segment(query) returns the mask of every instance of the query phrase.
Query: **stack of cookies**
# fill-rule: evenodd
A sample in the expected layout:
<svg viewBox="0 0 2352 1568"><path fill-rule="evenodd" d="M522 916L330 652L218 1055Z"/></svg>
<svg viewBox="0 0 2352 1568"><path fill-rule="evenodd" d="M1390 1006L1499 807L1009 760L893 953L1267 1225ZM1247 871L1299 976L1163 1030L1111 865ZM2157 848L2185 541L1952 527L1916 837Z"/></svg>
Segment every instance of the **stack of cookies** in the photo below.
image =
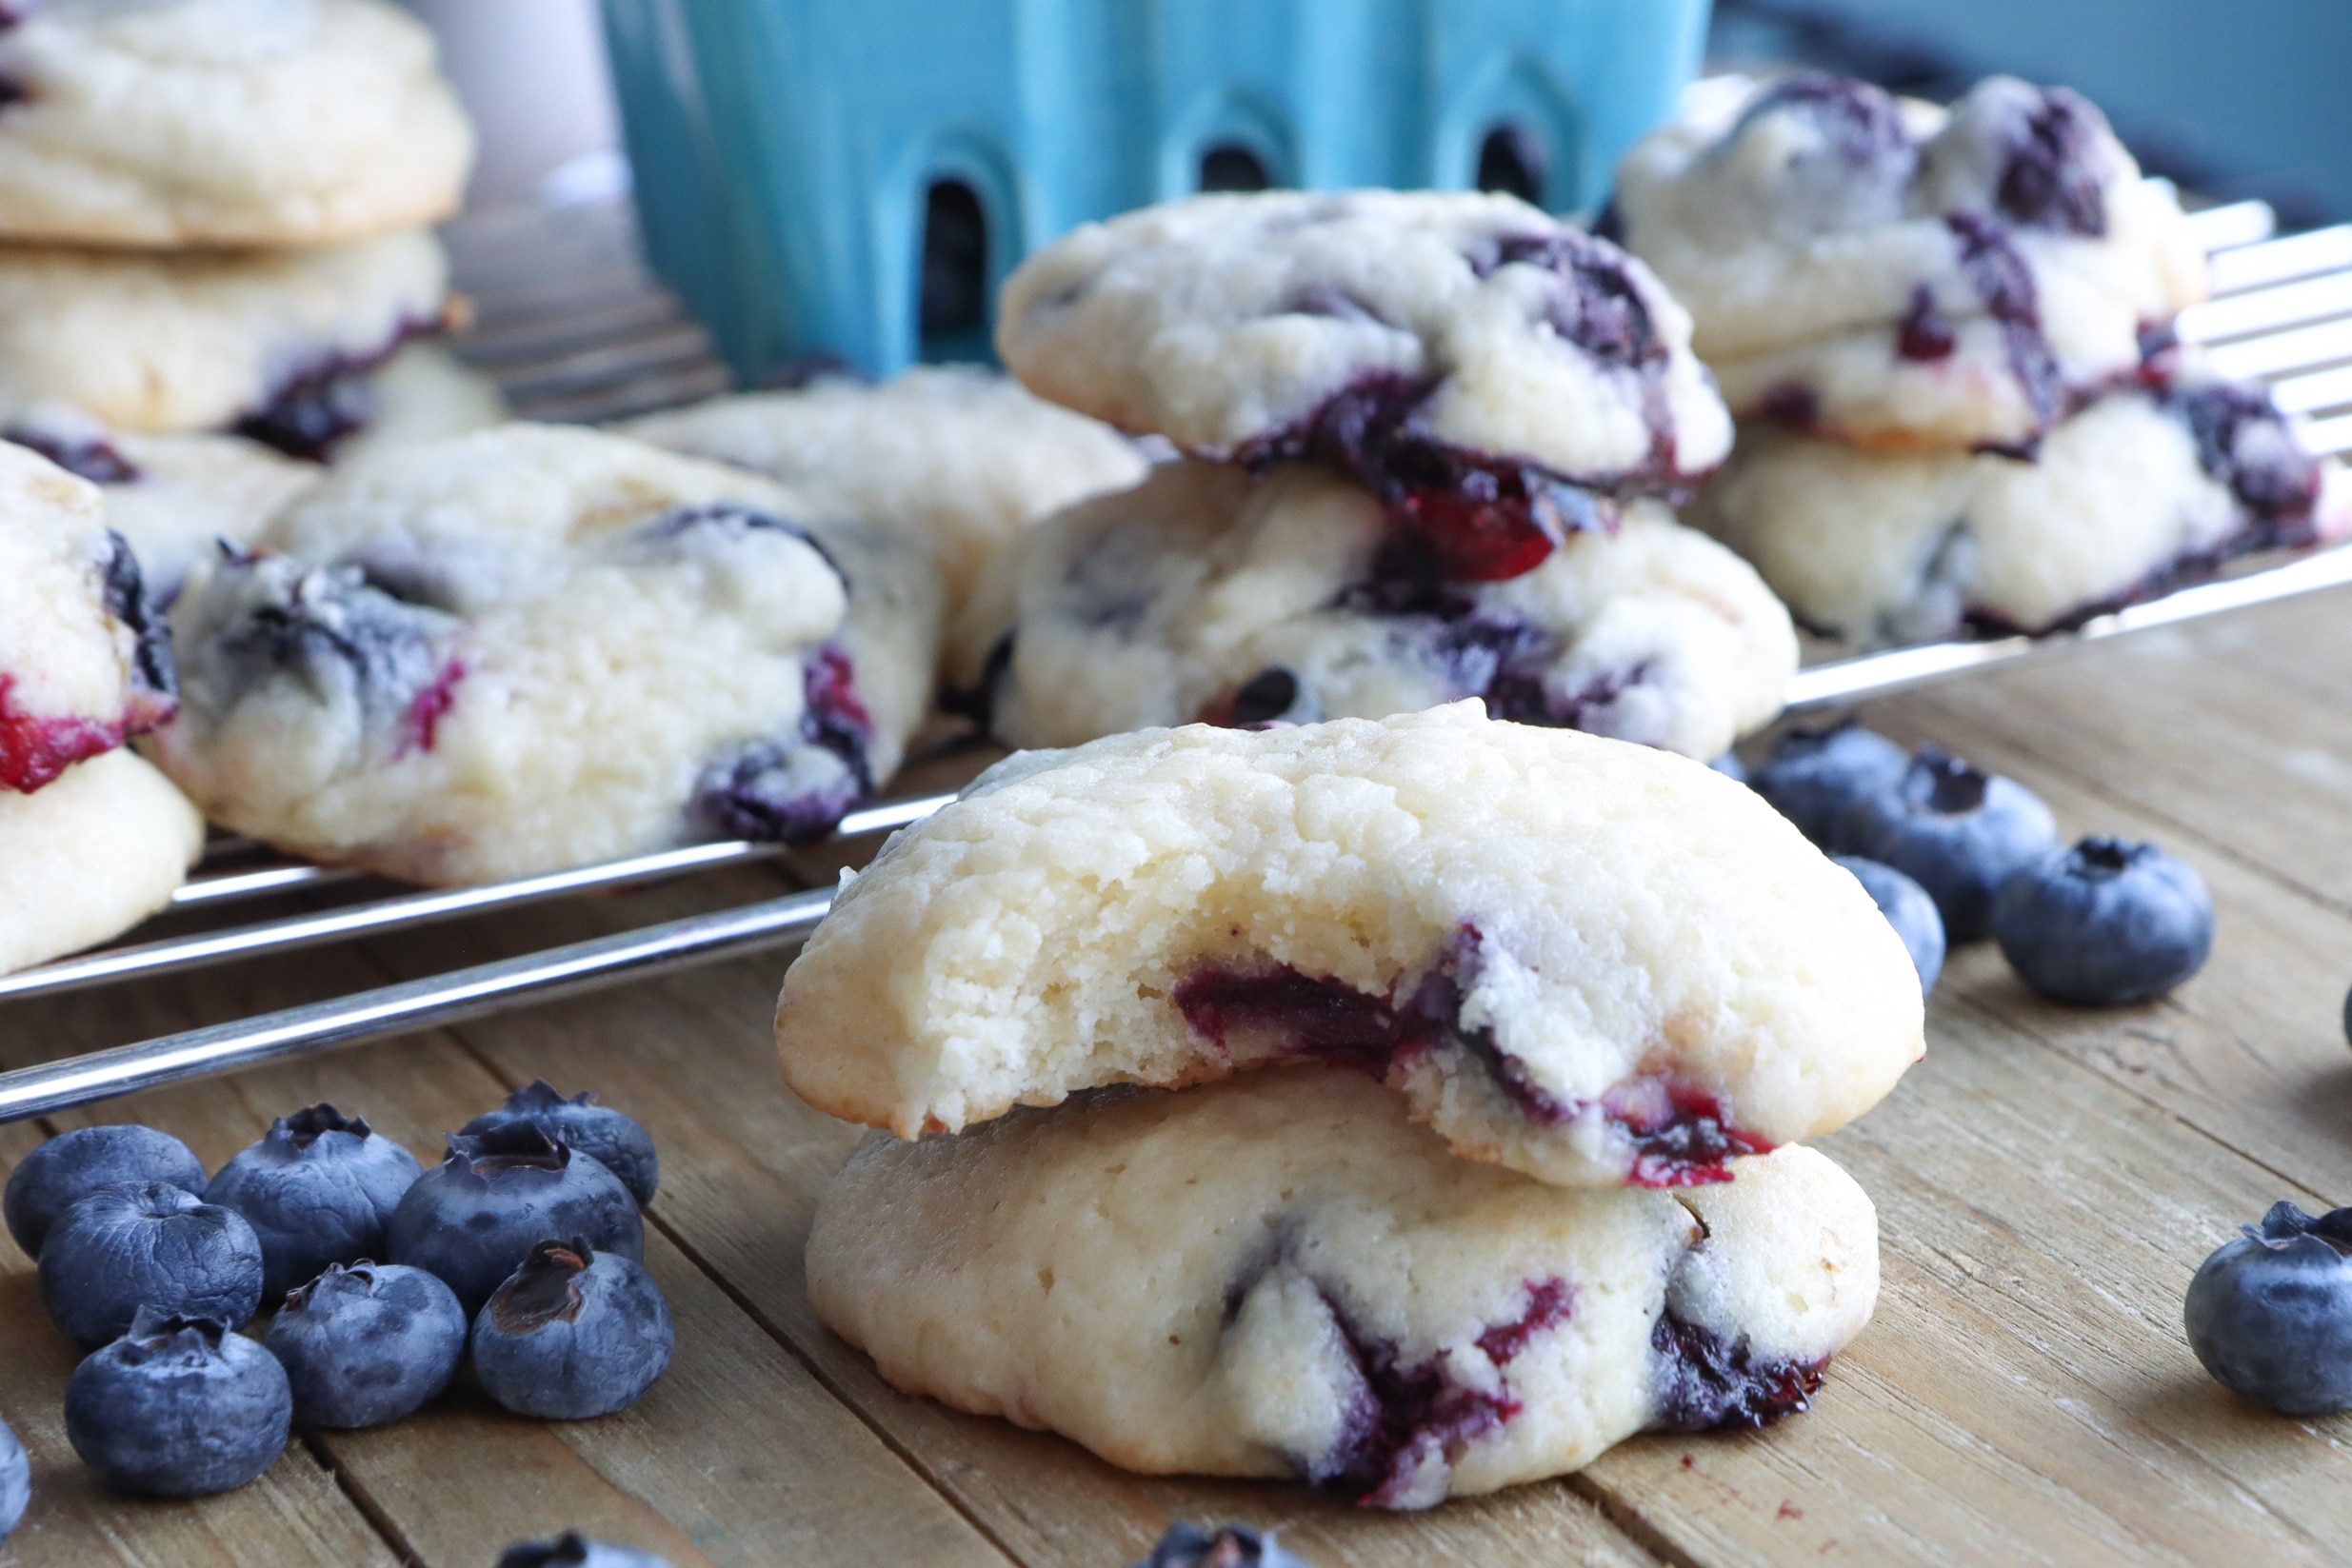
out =
<svg viewBox="0 0 2352 1568"><path fill-rule="evenodd" d="M1085 504L1029 531L992 563L948 635L947 678L965 705L1010 745L1062 745L1147 725L1384 716L1473 696L1496 715L1712 756L1777 712L1796 645L1786 614L1744 564L1675 522L1663 501L1714 467L1727 452L1732 427L1709 376L1688 350L1689 319L1639 261L1513 198L1472 193L1362 191L1201 196L1083 227L1025 262L1005 286L997 347L1030 391L1184 453L1135 488Z"/></svg>
<svg viewBox="0 0 2352 1568"><path fill-rule="evenodd" d="M2352 506L2257 388L2214 380L2175 342L2169 323L2205 292L2204 258L2169 188L2144 180L2096 108L2075 93L1995 76L1944 110L1855 81L1806 73L1769 84L1704 83L1686 117L1640 142L1621 165L1611 227L1691 310L1694 341L1743 424L1736 455L1703 496L1694 519L1751 559L1807 627L1854 647L1942 638L1968 630L2043 633L2168 588L2246 552L2352 533Z"/></svg>
<svg viewBox="0 0 2352 1568"><path fill-rule="evenodd" d="M428 434L501 418L496 390L432 347L402 345L450 324L447 259L427 226L455 211L471 158L472 131L439 72L430 33L389 0L50 0L0 11L0 432L115 492L110 514L165 589L216 536L240 542L323 461L383 428Z"/></svg>
<svg viewBox="0 0 2352 1568"><path fill-rule="evenodd" d="M1467 701L1411 715L1245 731L1194 724L1011 758L849 880L785 982L776 1024L787 1082L819 1110L877 1128L820 1201L807 1257L815 1309L900 1388L1063 1434L1136 1471L1294 1477L1382 1507L1415 1507L1578 1468L1632 1432L1762 1425L1806 1406L1826 1360L1866 1323L1878 1284L1875 1211L1844 1172L1797 1141L1824 1134L1877 1102L1923 1050L1920 985L1903 946L1864 892L1750 791L1693 762L1659 750L1492 720Z"/></svg>

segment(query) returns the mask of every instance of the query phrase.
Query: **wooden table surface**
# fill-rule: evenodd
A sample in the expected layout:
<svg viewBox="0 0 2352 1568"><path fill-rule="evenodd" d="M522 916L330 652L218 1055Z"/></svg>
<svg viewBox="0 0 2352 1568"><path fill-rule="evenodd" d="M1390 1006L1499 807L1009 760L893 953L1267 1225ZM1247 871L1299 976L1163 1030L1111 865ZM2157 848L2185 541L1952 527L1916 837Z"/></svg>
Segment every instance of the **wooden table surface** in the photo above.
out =
<svg viewBox="0 0 2352 1568"><path fill-rule="evenodd" d="M1205 1483L1123 1475L1065 1441L896 1395L810 1315L801 1252L815 1197L858 1135L799 1104L779 1083L767 1025L785 953L0 1130L0 1164L13 1164L47 1130L132 1119L174 1132L215 1166L288 1110L326 1099L434 1161L443 1135L534 1076L599 1092L650 1128L664 1162L646 1259L676 1311L679 1348L669 1374L625 1414L568 1425L523 1421L462 1393L386 1429L300 1436L267 1476L235 1494L181 1504L123 1499L97 1487L66 1444L60 1400L73 1356L41 1313L31 1267L0 1249L0 1407L32 1453L34 1504L0 1564L488 1565L509 1540L572 1526L689 1564L1109 1567L1137 1560L1172 1518L1268 1524L1315 1564L2196 1563L2225 1567L2344 1561L2352 1545L2352 1420L2290 1420L2242 1403L2203 1377L2182 1340L2181 1296L2198 1261L2280 1197L2314 1209L2352 1200L2352 1060L2339 1020L2352 957L2352 598L2341 592L2083 649L1868 705L1867 722L1906 742L1933 739L2043 793L2067 829L2156 838L2206 876L2220 917L2207 970L2164 1002L2111 1012L2073 1012L2035 1001L1983 947L1956 954L1929 1008L1929 1054L1883 1105L1824 1143L1869 1190L1881 1211L1884 1284L1875 1322L1831 1371L1814 1411L1760 1435L1634 1439L1575 1477L1405 1517L1354 1510L1282 1483ZM829 881L822 855L13 1009L0 1016L0 1065L15 1066ZM901 788L952 778L952 760Z"/></svg>

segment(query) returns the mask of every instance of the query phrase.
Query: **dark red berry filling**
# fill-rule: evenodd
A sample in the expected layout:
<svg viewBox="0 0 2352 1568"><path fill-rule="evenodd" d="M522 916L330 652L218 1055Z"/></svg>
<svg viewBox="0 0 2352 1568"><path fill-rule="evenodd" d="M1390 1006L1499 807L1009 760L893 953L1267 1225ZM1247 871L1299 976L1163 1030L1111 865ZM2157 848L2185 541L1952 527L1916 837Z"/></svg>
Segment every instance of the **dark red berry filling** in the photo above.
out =
<svg viewBox="0 0 2352 1568"><path fill-rule="evenodd" d="M0 671L0 787L29 793L49 784L74 764L104 753L169 720L176 710L177 675L169 627L148 600L136 558L120 535L109 533L109 553L100 566L102 601L109 616L132 630L134 640L124 711L118 720L29 714L15 698L13 676Z"/></svg>
<svg viewBox="0 0 2352 1568"><path fill-rule="evenodd" d="M1961 268L2001 330L2010 371L2025 395L2039 432L2063 414L2067 405L2066 387L2040 322L2037 288L2029 268L2001 226L1979 214L1964 211L1948 214L1943 221L1959 244Z"/></svg>
<svg viewBox="0 0 2352 1568"><path fill-rule="evenodd" d="M1727 1428L1760 1428L1809 1408L1810 1397L1820 1389L1827 1358L1809 1361L1777 1360L1755 1358L1745 1338L1728 1343L1715 1332L1684 1320L1668 1309L1653 1328L1652 1344L1658 1356L1657 1415L1651 1429L1687 1433Z"/></svg>
<svg viewBox="0 0 2352 1568"><path fill-rule="evenodd" d="M82 719L38 716L24 712L16 703L13 677L0 672L0 787L28 794L48 784L73 764L119 746L127 737L127 725Z"/></svg>
<svg viewBox="0 0 2352 1568"><path fill-rule="evenodd" d="M1923 283L1914 288L1907 310L1897 327L1897 352L1902 357L1911 361L1931 362L1948 358L1956 348L1956 336L1950 324L1937 308L1930 288Z"/></svg>
<svg viewBox="0 0 2352 1568"><path fill-rule="evenodd" d="M1334 979L1311 977L1285 964L1248 973L1214 968L1199 970L1176 985L1173 999L1192 1031L1225 1049L1229 1036L1244 1033L1278 1041L1282 1054L1386 1076L1393 1066L1428 1053L1449 1050L1478 1062L1496 1087L1530 1122L1550 1128L1564 1125L1587 1110L1586 1103L1562 1102L1535 1083L1520 1061L1500 1048L1490 1029L1465 1030L1458 1023L1465 993L1474 982L1480 935L1465 925L1443 958L1399 1000L1369 995ZM1668 1187L1729 1181L1730 1159L1771 1152L1770 1142L1736 1125L1727 1110L1711 1095L1653 1074L1620 1084L1600 1101L1602 1115L1624 1132L1634 1147L1628 1185Z"/></svg>
<svg viewBox="0 0 2352 1568"><path fill-rule="evenodd" d="M375 415L375 394L366 379L408 340L438 330L442 324L437 320L403 321L384 347L368 354L330 353L307 363L280 381L261 405L241 416L232 427L235 433L304 461L327 462L343 441L366 427Z"/></svg>
<svg viewBox="0 0 2352 1568"><path fill-rule="evenodd" d="M141 477L139 468L108 440L100 436L64 436L19 425L0 433L0 438L32 450L77 476L102 486L133 483Z"/></svg>
<svg viewBox="0 0 2352 1568"><path fill-rule="evenodd" d="M439 724L455 705L458 685L468 672L463 661L453 658L445 663L431 683L420 690L409 705L394 753L395 758L433 750Z"/></svg>
<svg viewBox="0 0 2352 1568"><path fill-rule="evenodd" d="M1664 385L1669 354L1622 253L1584 233L1562 229L1494 238L1464 258L1481 280L1505 266L1532 266L1552 276L1534 326L1638 382L1652 442L1644 462L1625 473L1574 477L1529 461L1442 443L1415 427L1439 384L1386 371L1368 374L1340 389L1301 420L1259 437L1232 455L1255 467L1304 460L1341 468L1377 493L1398 525L1421 537L1447 578L1463 581L1501 581L1532 569L1574 530L1606 527L1613 514L1611 498L1633 493L1672 493L1693 478L1679 471ZM1330 288L1308 289L1290 308L1299 313L1369 320L1363 303Z"/></svg>
<svg viewBox="0 0 2352 1568"><path fill-rule="evenodd" d="M851 659L839 645L827 644L810 656L805 669L805 708L793 736L749 743L724 753L704 767L688 813L727 836L758 842L806 843L826 836L847 813L871 797L873 783L868 752L873 731L871 717L857 690Z"/></svg>
<svg viewBox="0 0 2352 1568"><path fill-rule="evenodd" d="M1345 1430L1331 1450L1310 1462L1310 1477L1319 1485L1370 1507L1394 1507L1406 1501L1418 1471L1432 1457L1457 1458L1465 1444L1502 1425L1525 1407L1510 1396L1463 1386L1449 1377L1445 1357L1406 1363L1393 1341L1365 1333L1327 1290L1321 1293L1363 1379L1364 1396L1349 1413ZM1527 1282L1528 1306L1518 1318L1487 1327L1476 1341L1497 1366L1505 1365L1537 1337L1568 1320L1574 1292L1565 1280L1553 1278Z"/></svg>
<svg viewBox="0 0 2352 1568"><path fill-rule="evenodd" d="M2102 188L2090 156L2103 129L2097 109L2066 89L2044 89L2040 106L2027 117L2023 139L2011 146L1996 189L1996 204L2003 214L2023 226L2068 231L2091 239L2107 232Z"/></svg>

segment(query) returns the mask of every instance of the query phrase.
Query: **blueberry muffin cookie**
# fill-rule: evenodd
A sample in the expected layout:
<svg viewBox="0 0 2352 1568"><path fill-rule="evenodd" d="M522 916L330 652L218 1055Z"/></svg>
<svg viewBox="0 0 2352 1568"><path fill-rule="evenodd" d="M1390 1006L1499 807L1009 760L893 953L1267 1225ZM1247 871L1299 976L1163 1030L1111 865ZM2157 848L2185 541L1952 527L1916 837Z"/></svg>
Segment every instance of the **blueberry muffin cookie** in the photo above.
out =
<svg viewBox="0 0 2352 1568"><path fill-rule="evenodd" d="M1466 702L1376 723L1353 720L1250 732L1198 725L1114 737L1066 752L1016 754L945 810L899 835L843 892L785 979L776 1022L787 1082L818 1110L913 1138L1118 1082L1175 1087L1302 1059L1345 1063L1382 1079L1459 1154L1570 1185L1676 1185L1725 1179L1728 1161L1829 1131L1881 1100L1922 1050L1921 990L1904 947L1864 891L1755 794L1693 760L1575 733L1496 722Z"/></svg>
<svg viewBox="0 0 2352 1568"><path fill-rule="evenodd" d="M1867 1324L1878 1288L1876 1216L1867 1195L1829 1159L1799 1145L1740 1163L1732 1182L1679 1192L1565 1190L1456 1159L1365 1079L1313 1066L1179 1092L1112 1088L943 1139L869 1138L820 1199L806 1260L811 1303L899 1389L1068 1436L1113 1462L1139 1472L1296 1478L1376 1507L1413 1508L1576 1470L1637 1431L1755 1427L1807 1407L1827 1361Z"/></svg>
<svg viewBox="0 0 2352 1568"><path fill-rule="evenodd" d="M34 794L0 791L0 973L13 972L104 942L165 906L203 850L205 824L193 806L155 769L128 750L117 749L76 763Z"/></svg>
<svg viewBox="0 0 2352 1568"><path fill-rule="evenodd" d="M41 0L0 10L0 238L130 247L280 247L327 245L428 225L455 211L472 156L472 131L437 69L432 36L419 21L384 0Z"/></svg>
<svg viewBox="0 0 2352 1568"><path fill-rule="evenodd" d="M631 421L621 431L668 448L768 473L818 505L912 539L932 550L947 581L951 610L965 602L987 562L1032 522L1087 496L1135 485L1149 466L1138 447L1102 424L1036 399L1008 378L969 367L930 366L875 387L833 377L792 390L732 395Z"/></svg>
<svg viewBox="0 0 2352 1568"><path fill-rule="evenodd" d="M2205 292L2204 259L2169 190L2144 181L2097 109L2076 93L1993 76L1948 110L1897 100L1870 85L1807 72L1744 93L1722 94L1636 145L1619 167L1613 224L1692 313L1694 348L1716 373L1736 415L1769 415L1838 439L1891 446L2026 447L2086 397L2138 369L2144 333Z"/></svg>
<svg viewBox="0 0 2352 1568"><path fill-rule="evenodd" d="M1615 496L1668 491L1721 463L1732 434L1720 396L1688 347L1689 319L1646 268L1616 248L1506 195L1366 190L1200 196L1083 226L1023 263L1003 290L997 346L1005 363L1035 392L1133 432L1156 434L1197 455L1258 464L1303 457L1337 466L1371 487L1405 524L1423 530L1454 577L1506 578L1532 567L1570 532L1599 525Z"/></svg>
<svg viewBox="0 0 2352 1568"><path fill-rule="evenodd" d="M276 511L317 480L323 470L240 437L221 435L142 435L114 431L74 409L56 407L34 410L10 428L5 439L30 448L102 488L106 525L128 544L136 560L150 602L168 610L195 564L213 555L222 545L242 548L254 543Z"/></svg>
<svg viewBox="0 0 2352 1568"><path fill-rule="evenodd" d="M174 669L169 631L152 610L134 555L119 535L107 530L99 489L27 448L0 442L0 792L31 792L50 784L73 764L113 748L169 716L174 701Z"/></svg>
<svg viewBox="0 0 2352 1568"><path fill-rule="evenodd" d="M1163 466L1141 487L1087 502L1032 529L990 569L984 590L949 633L949 682L1007 745L1066 746L1124 730L1201 721L1245 724L1279 719L1375 718L1478 696L1496 718L1577 728L1711 758L1776 715L1798 651L1788 615L1748 566L1646 500L1627 504L1613 528L1573 535L1532 570L1504 582L1449 584L1434 574L1419 535L1392 528L1369 492L1319 467L1288 465L1259 482L1236 466L1189 460Z"/></svg>
<svg viewBox="0 0 2352 1568"><path fill-rule="evenodd" d="M2328 479L2335 466L2310 457L2258 387L2194 379L2110 392L2051 429L2031 461L2005 455L1864 449L1760 425L1744 430L1733 461L1704 493L1691 518L1747 557L1810 629L1859 647L1938 640L1969 631L2039 633L2059 629L2206 575L2238 554L2313 543L2352 533L2352 506Z"/></svg>
<svg viewBox="0 0 2352 1568"><path fill-rule="evenodd" d="M381 362L408 336L441 327L447 308L447 259L430 234L411 233L304 251L139 254L0 246L0 430L50 405L69 405L115 428L151 434L232 428L297 456L319 457L349 429L347 382Z"/></svg>
<svg viewBox="0 0 2352 1568"><path fill-rule="evenodd" d="M215 820L308 856L434 884L497 880L640 853L700 837L795 840L821 835L891 773L928 700L940 602L936 576L921 553L856 525L817 518L772 481L588 430L515 425L379 453L345 466L279 517L260 549L200 570L173 613L184 667L184 710L154 741L154 756Z"/></svg>

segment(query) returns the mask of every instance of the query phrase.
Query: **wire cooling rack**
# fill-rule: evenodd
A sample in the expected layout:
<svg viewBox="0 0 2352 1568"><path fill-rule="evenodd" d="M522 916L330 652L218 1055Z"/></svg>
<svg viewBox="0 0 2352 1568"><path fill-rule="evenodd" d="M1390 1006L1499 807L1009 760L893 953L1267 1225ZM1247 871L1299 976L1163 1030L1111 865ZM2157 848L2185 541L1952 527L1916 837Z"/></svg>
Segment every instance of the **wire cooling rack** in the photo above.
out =
<svg viewBox="0 0 2352 1568"><path fill-rule="evenodd" d="M602 421L724 390L726 378L701 332L640 268L625 206L606 204L467 219L448 236L461 285L476 299L478 326L460 350L501 380L519 416ZM828 909L832 893L817 889L0 1074L0 1123L158 1085L440 1025L803 940ZM2205 209L2192 219L2211 256L2214 296L2179 318L2180 337L2203 347L2222 374L2262 381L2315 451L2352 452L2352 224L2276 238L2268 207L2243 203ZM119 945L0 978L0 1004L314 946L593 891L645 883L781 856L783 845L724 841L497 884L410 893L182 937ZM1785 699L1790 711L1819 708L2068 645L2352 583L2352 545L2274 564L2132 606L2059 636L1937 644L1817 665L1796 674ZM256 903L356 878L347 869L275 863L265 845L220 839L171 905L175 911ZM836 840L868 838L924 819L954 798L945 794L880 803L843 820Z"/></svg>

